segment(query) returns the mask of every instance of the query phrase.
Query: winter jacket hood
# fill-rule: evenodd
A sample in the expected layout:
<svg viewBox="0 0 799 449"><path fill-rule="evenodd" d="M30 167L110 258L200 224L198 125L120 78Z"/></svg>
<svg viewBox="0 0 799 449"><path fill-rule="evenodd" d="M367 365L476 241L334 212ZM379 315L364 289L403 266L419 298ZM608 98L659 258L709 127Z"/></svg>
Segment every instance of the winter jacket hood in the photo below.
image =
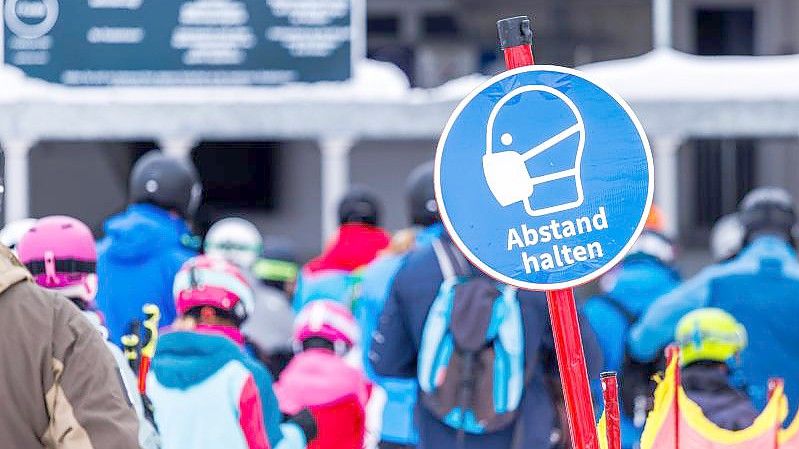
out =
<svg viewBox="0 0 799 449"><path fill-rule="evenodd" d="M239 360L243 358L242 349L230 339L219 335L215 335L198 332L175 331L163 335L159 340L151 368L160 383L169 388L187 389L192 386L203 382L232 360Z"/></svg>
<svg viewBox="0 0 799 449"><path fill-rule="evenodd" d="M102 241L103 248L109 256L115 259L136 261L156 256L161 248L179 242L191 233L183 220L156 206L148 204L132 204L123 212L108 219L104 227L106 238Z"/></svg>
<svg viewBox="0 0 799 449"><path fill-rule="evenodd" d="M121 336L128 332L130 322L143 319L142 306L147 303L154 303L161 309L161 323L170 324L176 317L172 288L174 277L184 262L197 253L184 244L191 239L187 225L180 219L155 206L147 204L132 204L124 212L108 219L105 227L107 235L98 245L98 261L97 265L98 283L97 306L104 314L111 341L119 346Z"/></svg>
<svg viewBox="0 0 799 449"><path fill-rule="evenodd" d="M311 349L296 355L282 373L280 379L275 385L275 392L283 412L289 414L295 414L305 407L330 404L348 396L356 396L360 401L362 406L365 406L369 396L369 383L360 371L348 365L343 359L332 352L324 349Z"/></svg>

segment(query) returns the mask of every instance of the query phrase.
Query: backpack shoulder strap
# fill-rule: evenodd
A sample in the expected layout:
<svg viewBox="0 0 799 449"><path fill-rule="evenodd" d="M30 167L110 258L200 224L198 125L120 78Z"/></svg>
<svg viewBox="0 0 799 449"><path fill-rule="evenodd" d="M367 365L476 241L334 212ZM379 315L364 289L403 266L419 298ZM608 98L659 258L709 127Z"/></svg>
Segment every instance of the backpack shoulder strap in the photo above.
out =
<svg viewBox="0 0 799 449"><path fill-rule="evenodd" d="M596 297L600 300L604 302L614 308L618 313L622 315L630 326L634 325L638 320L638 316L628 309L621 301L614 297L607 294Z"/></svg>
<svg viewBox="0 0 799 449"><path fill-rule="evenodd" d="M445 281L455 279L460 276L469 276L469 269L468 264L452 245L439 239L435 239L432 244L435 253Z"/></svg>

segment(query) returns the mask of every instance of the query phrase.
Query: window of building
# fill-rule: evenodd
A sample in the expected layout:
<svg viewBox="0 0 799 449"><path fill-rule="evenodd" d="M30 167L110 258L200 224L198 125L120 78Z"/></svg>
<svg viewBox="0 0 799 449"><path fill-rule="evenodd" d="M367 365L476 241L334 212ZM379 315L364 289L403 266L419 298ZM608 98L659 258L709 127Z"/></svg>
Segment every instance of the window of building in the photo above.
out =
<svg viewBox="0 0 799 449"><path fill-rule="evenodd" d="M394 15L389 15L387 16L369 16L367 19L367 32L370 37L378 36L383 37L395 37L399 35L400 24L399 21L399 17Z"/></svg>
<svg viewBox="0 0 799 449"><path fill-rule="evenodd" d="M719 217L734 212L743 196L755 187L757 168L757 141L753 139L693 139L682 154L688 158L688 163L693 166L691 181L682 185L689 188L688 196L693 200L684 234L689 243L704 245L709 231Z"/></svg>
<svg viewBox="0 0 799 449"><path fill-rule="evenodd" d="M192 152L192 160L196 166L203 183L203 205L221 208L255 208L271 210L277 206L277 175L279 171L279 144L274 142L203 142Z"/></svg>
<svg viewBox="0 0 799 449"><path fill-rule="evenodd" d="M447 14L429 14L424 17L423 24L425 35L433 37L450 37L457 36L459 32L459 28L454 16Z"/></svg>
<svg viewBox="0 0 799 449"><path fill-rule="evenodd" d="M695 17L696 23L696 49L698 55L755 55L755 15L754 8L749 8L723 9L715 9L701 8L697 9Z"/></svg>

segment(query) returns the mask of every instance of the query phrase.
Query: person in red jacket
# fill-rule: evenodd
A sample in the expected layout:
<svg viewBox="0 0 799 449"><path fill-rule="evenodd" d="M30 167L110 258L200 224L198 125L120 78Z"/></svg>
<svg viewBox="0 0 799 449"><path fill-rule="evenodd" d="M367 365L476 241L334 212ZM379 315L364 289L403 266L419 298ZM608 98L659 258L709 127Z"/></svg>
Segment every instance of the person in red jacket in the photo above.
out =
<svg viewBox="0 0 799 449"><path fill-rule="evenodd" d="M335 270L352 271L371 262L381 250L387 247L390 241L390 236L385 230L379 227L380 207L379 201L373 193L362 187L353 187L341 200L338 207L338 213L340 226L337 233L320 256L308 262L305 268L308 272L312 273L324 270Z"/></svg>
<svg viewBox="0 0 799 449"><path fill-rule="evenodd" d="M303 268L298 279L293 304L295 312L303 308L307 303L319 299L333 300L349 306L353 298L353 287L357 282L352 273L375 259L379 252L386 248L390 242L390 235L378 225L380 216L380 203L372 192L362 187L353 187L340 201L338 209L340 227L321 255L307 263Z"/></svg>

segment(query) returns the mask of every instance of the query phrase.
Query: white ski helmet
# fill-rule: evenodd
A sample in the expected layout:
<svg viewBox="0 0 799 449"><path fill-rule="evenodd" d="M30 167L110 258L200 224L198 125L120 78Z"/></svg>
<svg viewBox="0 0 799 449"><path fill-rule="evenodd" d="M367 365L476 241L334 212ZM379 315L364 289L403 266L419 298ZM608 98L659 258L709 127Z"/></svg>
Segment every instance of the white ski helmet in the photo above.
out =
<svg viewBox="0 0 799 449"><path fill-rule="evenodd" d="M220 257L244 269L250 269L262 254L263 246L263 237L255 225L248 221L237 217L232 217L220 220L213 224L206 235L204 249L206 254L216 257Z"/></svg>
<svg viewBox="0 0 799 449"><path fill-rule="evenodd" d="M16 246L24 235L36 224L37 219L31 218L26 218L13 221L9 223L0 230L0 243L12 250L16 255Z"/></svg>

